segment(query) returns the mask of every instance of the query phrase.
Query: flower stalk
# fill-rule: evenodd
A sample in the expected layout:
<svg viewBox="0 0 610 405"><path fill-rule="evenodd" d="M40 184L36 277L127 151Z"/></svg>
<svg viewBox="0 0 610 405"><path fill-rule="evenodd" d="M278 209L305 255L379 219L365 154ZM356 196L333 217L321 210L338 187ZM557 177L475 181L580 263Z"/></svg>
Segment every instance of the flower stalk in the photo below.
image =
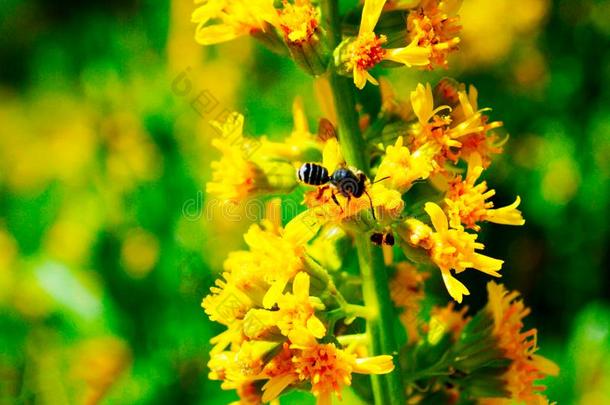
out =
<svg viewBox="0 0 610 405"><path fill-rule="evenodd" d="M381 249L371 244L366 234L358 234L355 238L362 281L365 305L370 313L367 319L367 332L369 336L371 355L379 355L388 354L397 355L398 349L393 329L393 307L389 292L389 284ZM350 80L337 74L334 68L330 68L330 83L337 115L337 121L341 150L347 164L358 168L368 173L369 163L365 156L365 143L358 125L358 116L356 110L354 88ZM391 373L371 376L375 404L405 404L405 393L398 365ZM331 49L337 46L340 40L340 23L338 11L338 2L334 0L325 0L321 2L324 22L328 33Z"/></svg>

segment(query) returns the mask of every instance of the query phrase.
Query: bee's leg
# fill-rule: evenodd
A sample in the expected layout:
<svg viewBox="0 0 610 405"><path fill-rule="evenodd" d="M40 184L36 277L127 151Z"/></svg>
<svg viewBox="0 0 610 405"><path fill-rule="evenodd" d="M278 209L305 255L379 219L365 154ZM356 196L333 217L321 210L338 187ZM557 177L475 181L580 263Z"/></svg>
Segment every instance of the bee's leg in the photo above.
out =
<svg viewBox="0 0 610 405"><path fill-rule="evenodd" d="M318 188L318 193L316 197L316 200L320 200L324 192L328 187L329 186L323 186Z"/></svg>
<svg viewBox="0 0 610 405"><path fill-rule="evenodd" d="M335 191L333 189L331 196L332 199L336 205L340 208L342 213L343 213L343 209L340 204L336 197Z"/></svg>
<svg viewBox="0 0 610 405"><path fill-rule="evenodd" d="M367 196L369 200L370 204L371 211L373 218L376 222L377 219L376 218L375 211L373 206L372 199L369 193L365 190L364 192Z"/></svg>

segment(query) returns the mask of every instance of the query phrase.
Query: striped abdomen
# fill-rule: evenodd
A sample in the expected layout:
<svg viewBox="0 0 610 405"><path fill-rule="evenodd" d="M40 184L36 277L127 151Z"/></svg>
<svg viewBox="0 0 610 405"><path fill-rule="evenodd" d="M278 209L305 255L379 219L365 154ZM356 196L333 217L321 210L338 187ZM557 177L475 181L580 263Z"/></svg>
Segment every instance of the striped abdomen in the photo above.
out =
<svg viewBox="0 0 610 405"><path fill-rule="evenodd" d="M304 183L310 185L320 185L325 184L329 182L329 177L328 170L324 167L318 164L314 163L304 163L299 169L297 173L299 180Z"/></svg>

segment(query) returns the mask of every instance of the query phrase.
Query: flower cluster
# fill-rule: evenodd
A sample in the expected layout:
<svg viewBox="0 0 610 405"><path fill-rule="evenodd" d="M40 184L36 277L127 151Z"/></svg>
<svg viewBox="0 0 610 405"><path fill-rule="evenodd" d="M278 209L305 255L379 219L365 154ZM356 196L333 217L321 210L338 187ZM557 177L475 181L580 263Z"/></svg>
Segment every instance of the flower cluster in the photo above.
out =
<svg viewBox="0 0 610 405"><path fill-rule="evenodd" d="M209 378L222 381L222 388L236 390L243 403L268 402L293 389L309 390L324 405L352 383L352 373L372 374L372 394L355 389L360 396L372 395L377 403L424 402L431 399L414 388L429 385L429 394L469 399L511 398L528 401L543 398L532 382L556 371L551 363L535 355L535 332L521 332L521 320L527 313L523 304L496 284L490 282L488 307L471 317L467 307L456 308L470 292L456 276L471 268L498 278L504 261L484 255L478 234L486 223L523 226L519 196L509 205L494 209L494 190L481 178L505 143L496 132L503 123L489 120L489 108L478 108L478 91L446 77L435 86L419 83L405 100L383 79L378 99L356 99L356 92L368 82L379 84L369 71L375 67L418 66L428 69L447 66L448 54L458 48L460 27L457 13L461 2L445 0L397 1L365 0L362 9L352 10L361 23L353 30L347 17L341 26L336 1L239 1L205 1L192 17L198 24L196 38L205 45L248 33L276 51L289 55L301 67L318 78L317 85L331 93L319 100L323 112L317 133L311 131L300 100L293 104L294 128L281 142L244 134L244 117L236 113L215 124L220 135L211 142L221 153L220 160L213 162L208 192L224 200L271 197L303 198L300 214L281 222L279 198L270 200L268 218L251 226L244 236L247 249L230 253L224 263L224 270L202 305L209 318L228 328L212 340ZM424 284L441 278L452 300L447 306L431 306ZM402 341L395 342L392 319L397 316L405 331Z"/></svg>
<svg viewBox="0 0 610 405"><path fill-rule="evenodd" d="M350 384L352 373L380 374L390 372L394 367L391 356L385 355L371 357L359 356L356 350L360 345L341 347L334 343L327 343L333 326L339 319L350 316L359 309L347 304L324 269L309 254L308 236L311 232L304 213L294 218L283 228L267 219L260 225L253 225L244 237L250 250L232 252L224 263L224 273L201 304L210 318L227 326L227 330L214 338L209 365L211 379L223 380L223 389L237 389L243 402L270 401L290 387L301 387L307 383L320 403L329 403L331 394L335 392L340 395L342 387Z"/></svg>

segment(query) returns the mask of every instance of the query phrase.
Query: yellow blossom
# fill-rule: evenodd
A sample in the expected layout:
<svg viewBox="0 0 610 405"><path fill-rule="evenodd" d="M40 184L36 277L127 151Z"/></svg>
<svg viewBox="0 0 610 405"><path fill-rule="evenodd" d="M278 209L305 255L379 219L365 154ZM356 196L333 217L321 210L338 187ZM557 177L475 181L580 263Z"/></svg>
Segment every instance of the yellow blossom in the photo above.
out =
<svg viewBox="0 0 610 405"><path fill-rule="evenodd" d="M502 268L503 261L486 256L475 252L475 250L483 249L484 245L476 242L477 235L467 233L460 229L449 228L449 224L446 216L440 207L430 201L424 206L434 227L434 231L427 229L424 224L418 225L412 219L409 231L416 230L418 235L416 239L412 234L407 236L407 241L413 245L421 247L427 250L431 261L440 268L443 280L449 293L460 304L464 295L469 295L468 289L452 275L451 270L460 273L469 268L473 268L490 275L500 277L498 271Z"/></svg>
<svg viewBox="0 0 610 405"><path fill-rule="evenodd" d="M237 113L231 113L223 123L211 122L220 131L221 136L212 139L212 145L222 153L220 160L210 163L213 170L212 180L207 183L206 191L222 200L233 201L263 193L268 193L291 190L296 183L294 178L292 165L286 160L281 160L282 156L274 154L278 149L285 150L284 145L280 148L263 137L259 140L244 137L243 133L244 117Z"/></svg>
<svg viewBox="0 0 610 405"><path fill-rule="evenodd" d="M494 318L494 334L498 340L498 346L504 351L504 355L512 361L504 376L509 391L512 399L530 404L545 403L545 398L540 394L546 387L534 385L536 381L548 375L556 376L559 372L558 366L551 361L535 353L538 349L536 341L537 333L536 329L523 331L523 318L530 313L530 309L526 307L516 291L509 292L501 285L489 281L487 285L488 295L488 302L485 310Z"/></svg>
<svg viewBox="0 0 610 405"><path fill-rule="evenodd" d="M482 114L487 110L476 110L476 91L473 87L468 95L464 92L458 92L460 103L453 111L449 105L441 105L435 108L432 90L429 84L424 85L418 84L417 89L411 92L411 103L418 121L409 132L409 147L413 149L426 145L435 151L434 168L442 170L447 159L455 163L461 158L466 160L477 154L482 155L484 167L490 163L490 154L499 153L501 144L496 142L496 136L488 131L503 125L499 122L487 123L487 117Z"/></svg>
<svg viewBox="0 0 610 405"><path fill-rule="evenodd" d="M287 224L284 230L274 230L273 226L262 227L256 224L251 226L244 238L249 247L247 251L232 252L226 260L224 264L225 271L223 275L224 280L220 279L216 280L216 286L211 288L211 294L203 299L202 306L211 319L229 325L237 320L242 320L250 309L260 307L271 308L281 296L285 287L299 271L304 269L303 259L304 245L315 233L304 223L302 216L297 216Z"/></svg>
<svg viewBox="0 0 610 405"><path fill-rule="evenodd" d="M196 41L204 46L229 41L241 36L265 30L265 23L267 22L277 26L277 13L273 5L273 0L197 0L196 3L201 4L193 13L191 21L198 24L195 37Z"/></svg>
<svg viewBox="0 0 610 405"><path fill-rule="evenodd" d="M445 198L446 210L451 227L458 228L463 225L467 228L477 231L481 228L477 223L483 221L487 221L500 224L513 225L523 225L525 222L520 212L517 208L521 199L517 197L514 203L508 206L496 209L493 209L493 202L485 201L495 195L495 190L488 189L485 181L475 185L483 170L480 157L475 156L469 163L466 179L462 180L461 176L457 176L454 180L450 182L450 186Z"/></svg>
<svg viewBox="0 0 610 405"><path fill-rule="evenodd" d="M353 354L338 348L331 342L330 344L318 344L302 348L292 359L293 365L299 380L311 382L312 392L316 397L318 405L330 405L333 392L340 398L343 386L351 384L351 373L372 374L385 374L391 372L394 368L392 356L386 355L364 358L358 358Z"/></svg>
<svg viewBox="0 0 610 405"><path fill-rule="evenodd" d="M432 68L437 66L447 68L447 57L449 53L457 49L457 46L460 41L458 34L461 28L458 23L459 18L457 12L461 5L461 0L422 0L418 8L410 12L407 21L407 27L409 39L414 42L416 46L429 51L429 62L428 66Z"/></svg>
<svg viewBox="0 0 610 405"><path fill-rule="evenodd" d="M484 168L488 167L491 162L491 155L501 153L503 144L508 140L508 136L501 141L496 134L491 131L502 126L504 124L498 121L488 122L488 118L484 113L489 108L483 109L478 109L478 93L475 87L471 85L468 92L462 90L458 91L458 95L459 103L452 112L452 116L455 121L468 123L459 129L462 131L466 129L468 133L460 135L461 148L460 152L463 159L468 161L473 155L478 154L482 159L482 163Z"/></svg>
<svg viewBox="0 0 610 405"><path fill-rule="evenodd" d="M277 300L276 306L275 310L253 309L249 311L248 316L252 315L255 319L251 324L257 321L266 326L275 326L280 330L281 334L289 338L290 341L296 344L303 345L311 344L317 338L321 338L326 334L326 329L324 325L315 315L315 311L325 309L319 298L309 296L310 277L307 273L301 272L294 277L292 289L294 292L282 294ZM247 331L245 335L250 335Z"/></svg>
<svg viewBox="0 0 610 405"><path fill-rule="evenodd" d="M272 358L266 366L263 373L265 377L269 379L262 388L263 392L262 401L266 403L270 402L279 396L284 389L298 380L298 374L294 368L292 360L295 350L290 348L290 344L287 342L283 344L281 351L276 356Z"/></svg>
<svg viewBox="0 0 610 405"><path fill-rule="evenodd" d="M414 181L426 179L433 170L431 163L432 158L434 155L428 147L424 146L412 153L403 144L403 137L399 136L394 145L388 146L375 176L375 182L387 177L388 179L384 181L387 186L401 193L405 192L410 188Z"/></svg>
<svg viewBox="0 0 610 405"><path fill-rule="evenodd" d="M209 378L213 380L222 380L221 388L226 389L235 389L247 382L262 378L261 374L265 365L264 357L272 350L277 347L277 343L261 341L245 341L235 351L225 351L218 353L212 355L208 364L208 368L210 369Z"/></svg>
<svg viewBox="0 0 610 405"><path fill-rule="evenodd" d="M296 0L294 4L289 3L285 0L283 8L279 12L279 26L283 32L288 43L299 44L306 42L313 35L319 24L319 13L309 0Z"/></svg>
<svg viewBox="0 0 610 405"><path fill-rule="evenodd" d="M368 71L383 60L389 60L409 66L421 66L429 64L429 50L419 47L416 40L412 41L409 45L403 48L389 49L384 49L382 45L388 41L384 35L376 36L374 30L385 4L386 0L365 0L361 20L358 36L354 39L347 42L344 49L340 46L336 52L335 63L339 65L345 62L345 70L352 73L355 86L362 90L368 81L376 85L379 84Z"/></svg>

